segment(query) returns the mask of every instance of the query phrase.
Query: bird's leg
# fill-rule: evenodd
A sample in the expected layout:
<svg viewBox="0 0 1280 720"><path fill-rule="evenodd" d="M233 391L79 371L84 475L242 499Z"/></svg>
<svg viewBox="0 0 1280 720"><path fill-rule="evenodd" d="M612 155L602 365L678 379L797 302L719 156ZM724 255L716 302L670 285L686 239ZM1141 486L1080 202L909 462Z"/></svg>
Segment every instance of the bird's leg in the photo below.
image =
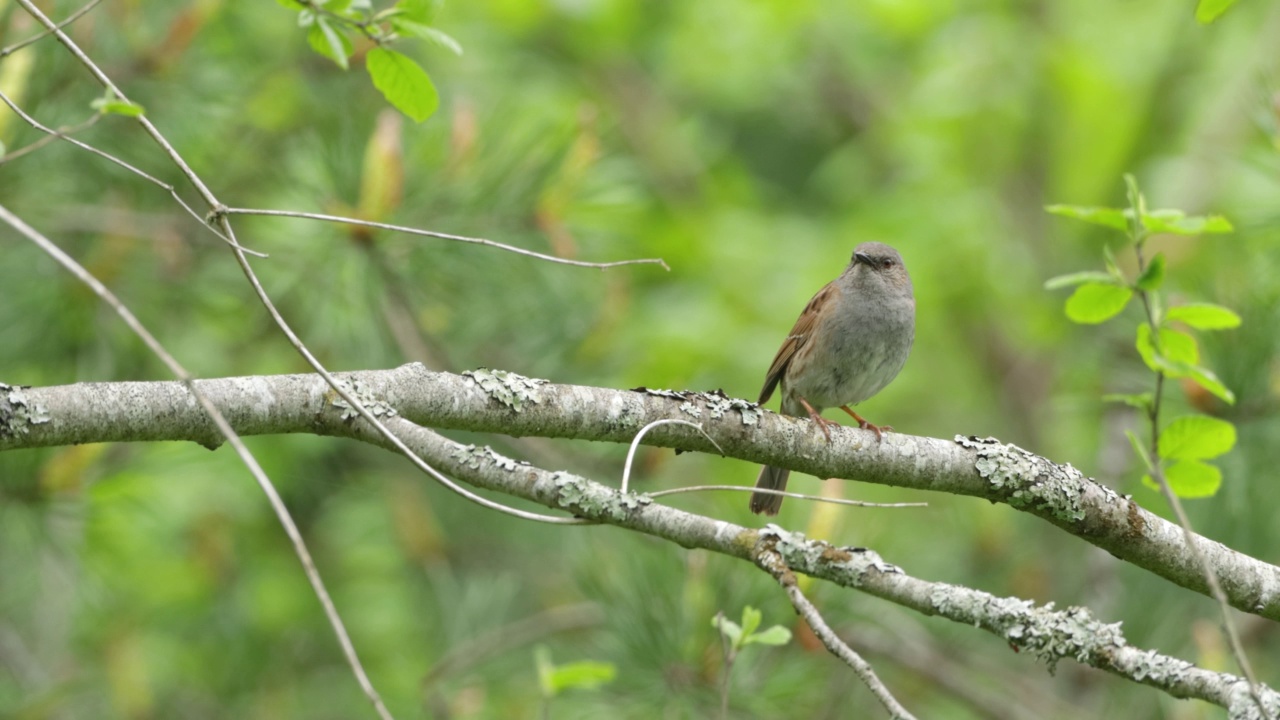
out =
<svg viewBox="0 0 1280 720"><path fill-rule="evenodd" d="M824 418L813 407L809 402L802 397L797 396L799 400L808 413L810 418L819 428L823 433L828 443L832 440L829 429L832 426L839 427L839 423Z"/></svg>
<svg viewBox="0 0 1280 720"><path fill-rule="evenodd" d="M888 425L880 426L875 425L860 416L854 411L847 406L840 406L840 409L844 411L854 418L858 423L860 428L873 431L876 435L878 443L882 440L882 433L893 431L893 427Z"/></svg>

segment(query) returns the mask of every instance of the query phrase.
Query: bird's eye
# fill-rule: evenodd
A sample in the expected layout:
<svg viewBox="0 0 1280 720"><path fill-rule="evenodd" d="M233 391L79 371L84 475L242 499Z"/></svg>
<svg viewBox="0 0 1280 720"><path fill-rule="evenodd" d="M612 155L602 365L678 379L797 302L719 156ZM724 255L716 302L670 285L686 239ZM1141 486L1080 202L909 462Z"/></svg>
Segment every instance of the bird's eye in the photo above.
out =
<svg viewBox="0 0 1280 720"><path fill-rule="evenodd" d="M882 261L882 268L889 268L894 265L894 261L891 259L886 259Z"/></svg>

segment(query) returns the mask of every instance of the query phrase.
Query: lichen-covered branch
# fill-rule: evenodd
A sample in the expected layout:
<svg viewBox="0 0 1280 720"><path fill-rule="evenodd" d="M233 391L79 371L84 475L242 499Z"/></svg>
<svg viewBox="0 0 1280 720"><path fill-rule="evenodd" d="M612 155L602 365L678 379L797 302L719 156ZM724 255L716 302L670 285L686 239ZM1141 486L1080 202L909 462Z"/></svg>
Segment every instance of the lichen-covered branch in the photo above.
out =
<svg viewBox="0 0 1280 720"><path fill-rule="evenodd" d="M415 423L438 428L628 443L643 426L663 418L696 419L727 456L789 468L821 477L849 479L985 498L1036 515L1118 557L1200 593L1207 593L1204 579L1178 527L1066 465L1057 464L1012 445L961 436L948 440L892 433L877 444L873 434L853 428L834 428L830 445L805 420L783 417L722 393L625 390L556 384L486 369L461 375L432 372L415 363L391 370L340 374L363 399ZM0 450L90 442L188 440L215 447L222 439L181 383L92 383L20 390L21 410L0 393ZM197 380L241 435L322 432L325 400L334 393L313 374ZM1198 543L1214 568L1233 607L1271 619L1280 619L1280 569L1202 537ZM645 444L714 453L712 443L692 428L664 424L645 435Z"/></svg>
<svg viewBox="0 0 1280 720"><path fill-rule="evenodd" d="M805 597L798 584L794 573L785 564L780 554L767 539L757 556L757 563L774 577L783 587L796 610L805 620L809 627L831 653L851 667L872 693L890 713L895 720L916 720L914 716L894 697L875 672L871 665L841 639L827 624L815 606Z"/></svg>
<svg viewBox="0 0 1280 720"><path fill-rule="evenodd" d="M761 531L659 505L643 494L624 493L567 472L552 472L502 456L486 447L462 445L399 417L386 422L408 445L441 470L477 486L540 503L591 520L663 538L687 548L700 548L753 562L763 553L779 556L787 568L846 587L859 590L921 612L985 630L1006 640L1014 648L1044 661L1052 669L1059 661L1070 659L1161 690L1176 698L1196 698L1227 708L1233 720L1259 718L1247 681L1236 676L1201 669L1185 661L1128 645L1119 626L1096 620L1086 608L1075 607L1059 610L1017 598L1000 597L969 588L915 578L866 549L835 546L771 525ZM360 420L345 422L331 412L319 418L325 432L388 447L384 439ZM1260 693L1273 713L1280 709L1280 694L1264 686ZM595 533L589 526L564 532Z"/></svg>

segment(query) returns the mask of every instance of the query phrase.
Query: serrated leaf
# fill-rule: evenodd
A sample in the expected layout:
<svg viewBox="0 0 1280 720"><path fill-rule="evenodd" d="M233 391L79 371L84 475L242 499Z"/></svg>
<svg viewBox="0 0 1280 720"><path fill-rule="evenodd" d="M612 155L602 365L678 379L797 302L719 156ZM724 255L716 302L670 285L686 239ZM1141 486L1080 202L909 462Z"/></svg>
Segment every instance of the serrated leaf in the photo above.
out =
<svg viewBox="0 0 1280 720"><path fill-rule="evenodd" d="M743 608L741 629L743 636L749 637L759 626L762 620L762 614L760 610L748 605Z"/></svg>
<svg viewBox="0 0 1280 720"><path fill-rule="evenodd" d="M348 59L353 50L353 44L346 34L335 27L329 18L322 16L317 16L316 21L309 29L307 35L308 42L315 52L334 61L343 71L349 68Z"/></svg>
<svg viewBox="0 0 1280 720"><path fill-rule="evenodd" d="M1183 235L1216 234L1232 232L1234 229L1230 222L1221 216L1188 216L1183 212L1178 210L1164 209L1148 212L1143 215L1143 222L1149 232Z"/></svg>
<svg viewBox="0 0 1280 720"><path fill-rule="evenodd" d="M1215 466L1196 460L1185 460L1174 464L1165 470L1165 478L1174 494L1181 498L1201 498L1213 496L1221 486L1222 476L1220 469Z"/></svg>
<svg viewBox="0 0 1280 720"><path fill-rule="evenodd" d="M1074 273L1057 276L1046 281L1043 287L1048 290L1053 290L1089 282L1114 284L1114 278L1107 273L1099 271L1083 271Z"/></svg>
<svg viewBox="0 0 1280 720"><path fill-rule="evenodd" d="M1159 349L1156 348L1152 340L1151 327L1144 323L1137 327L1135 346L1146 365L1152 370L1164 373L1172 377L1181 377L1189 374L1187 367L1195 366L1199 361L1198 347L1194 338L1183 332L1167 328L1161 328L1158 333Z"/></svg>
<svg viewBox="0 0 1280 720"><path fill-rule="evenodd" d="M379 47L369 51L366 56L366 67L375 86L393 106L417 122L423 122L435 112L439 103L437 91L428 74L413 60L398 52Z"/></svg>
<svg viewBox="0 0 1280 720"><path fill-rule="evenodd" d="M1149 392L1145 393L1133 394L1107 394L1102 397L1102 402L1116 402L1125 404L1138 409L1145 410L1150 409L1153 399L1153 394Z"/></svg>
<svg viewBox="0 0 1280 720"><path fill-rule="evenodd" d="M1146 266L1143 271L1135 281L1135 285L1140 289L1146 291L1153 291L1158 289L1162 283L1164 277L1165 267L1165 258L1163 253L1157 253Z"/></svg>
<svg viewBox="0 0 1280 720"><path fill-rule="evenodd" d="M1135 433L1130 430L1126 430L1126 434L1135 452L1142 461L1146 468L1150 471L1154 470L1154 465L1150 456L1145 447Z"/></svg>
<svg viewBox="0 0 1280 720"><path fill-rule="evenodd" d="M775 625L763 631L748 636L744 644L759 644L773 646L779 646L787 644L791 640L792 634L789 629L779 625Z"/></svg>
<svg viewBox="0 0 1280 720"><path fill-rule="evenodd" d="M1228 9L1235 4L1236 0L1200 0L1196 9L1196 20L1202 24L1208 24L1213 22L1219 17Z"/></svg>
<svg viewBox="0 0 1280 720"><path fill-rule="evenodd" d="M615 679L617 672L616 666L611 663L596 661L577 661L553 667L549 680L552 696L559 695L563 690L574 689L592 689L611 682Z"/></svg>
<svg viewBox="0 0 1280 720"><path fill-rule="evenodd" d="M1064 309L1068 318L1075 322L1083 324L1096 324L1106 321L1121 312L1133 294L1131 289L1110 284L1094 283L1090 282L1079 286L1067 301Z"/></svg>
<svg viewBox="0 0 1280 720"><path fill-rule="evenodd" d="M436 28L402 17L394 17L391 21L394 29L402 35L415 37L426 40L453 52L460 57L464 53L460 44L452 37Z"/></svg>
<svg viewBox="0 0 1280 720"><path fill-rule="evenodd" d="M1170 308L1164 318L1168 321L1177 321L1199 330L1207 330L1228 329L1238 327L1241 323L1241 317L1234 312L1224 307L1207 303L1195 303Z"/></svg>
<svg viewBox="0 0 1280 720"><path fill-rule="evenodd" d="M1229 452L1236 442L1236 429L1232 423L1213 417L1202 415L1192 415L1178 418L1168 425L1160 434L1160 445L1161 455L1165 458L1177 460L1198 460L1214 458Z"/></svg>
<svg viewBox="0 0 1280 720"><path fill-rule="evenodd" d="M1122 210L1113 208L1056 204L1047 206L1045 210L1052 214L1084 221L1090 223L1124 231L1128 229L1128 222Z"/></svg>

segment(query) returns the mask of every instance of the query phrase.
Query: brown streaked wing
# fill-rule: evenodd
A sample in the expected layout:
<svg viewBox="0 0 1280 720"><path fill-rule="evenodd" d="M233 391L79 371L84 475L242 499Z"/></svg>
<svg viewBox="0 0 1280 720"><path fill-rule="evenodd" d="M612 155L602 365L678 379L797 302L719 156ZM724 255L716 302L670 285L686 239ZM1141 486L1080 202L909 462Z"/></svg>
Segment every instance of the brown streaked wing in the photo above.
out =
<svg viewBox="0 0 1280 720"><path fill-rule="evenodd" d="M804 344L816 323L820 306L825 303L832 293L838 292L833 284L829 283L816 293L805 307L788 336L777 353L767 372L765 382L758 403L763 404L767 402L783 377L790 362Z"/></svg>

